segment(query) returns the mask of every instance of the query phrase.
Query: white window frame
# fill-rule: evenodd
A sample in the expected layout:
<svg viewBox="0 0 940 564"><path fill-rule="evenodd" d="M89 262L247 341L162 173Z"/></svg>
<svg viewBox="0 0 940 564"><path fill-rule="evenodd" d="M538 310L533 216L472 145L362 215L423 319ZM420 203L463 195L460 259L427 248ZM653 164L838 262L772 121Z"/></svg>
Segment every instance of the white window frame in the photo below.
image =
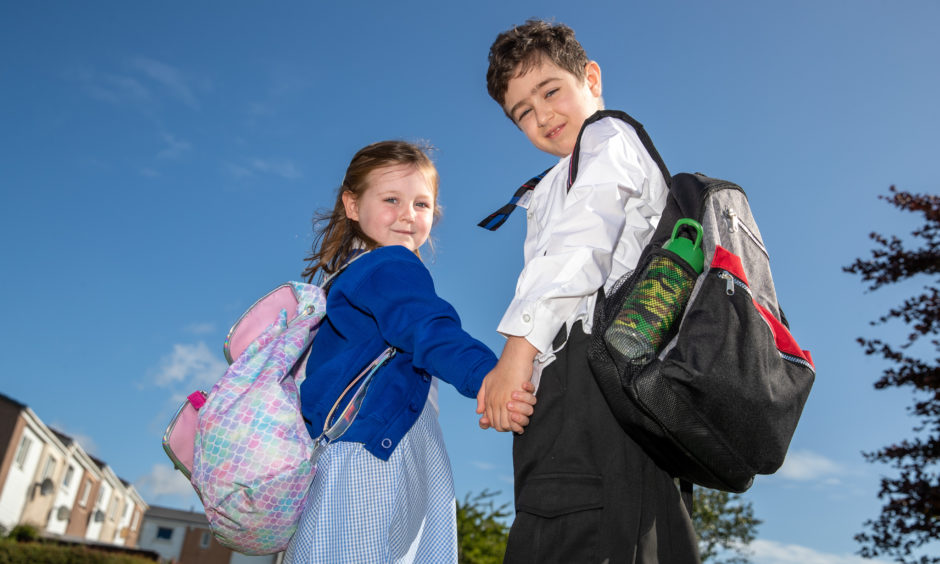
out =
<svg viewBox="0 0 940 564"><path fill-rule="evenodd" d="M16 467L20 470L24 470L27 457L33 441L30 437L24 434L22 437L15 456L14 462Z"/></svg>
<svg viewBox="0 0 940 564"><path fill-rule="evenodd" d="M81 499L79 503L80 507L86 507L90 493L93 484L91 479L84 480L84 489L81 494Z"/></svg>
<svg viewBox="0 0 940 564"><path fill-rule="evenodd" d="M200 548L205 549L209 548L211 543L211 533L208 531L203 531L200 540Z"/></svg>
<svg viewBox="0 0 940 564"><path fill-rule="evenodd" d="M74 476L75 470L75 466L70 464L63 479L63 488L68 489L70 486L71 481Z"/></svg>
<svg viewBox="0 0 940 564"><path fill-rule="evenodd" d="M172 538L175 531L172 527L158 526L155 535L155 540L157 541L164 542L162 541L168 542L172 541ZM168 536L164 537L160 535L164 531L169 531Z"/></svg>
<svg viewBox="0 0 940 564"><path fill-rule="evenodd" d="M54 473L57 462L56 458L51 454L47 458L46 463L44 467L41 475L40 482L41 484L46 478L51 478Z"/></svg>

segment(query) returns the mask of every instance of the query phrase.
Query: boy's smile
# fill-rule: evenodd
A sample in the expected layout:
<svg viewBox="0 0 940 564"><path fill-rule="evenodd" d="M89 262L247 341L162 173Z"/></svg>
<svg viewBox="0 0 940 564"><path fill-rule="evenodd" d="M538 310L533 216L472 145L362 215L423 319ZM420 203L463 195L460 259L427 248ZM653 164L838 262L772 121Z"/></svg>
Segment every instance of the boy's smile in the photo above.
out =
<svg viewBox="0 0 940 564"><path fill-rule="evenodd" d="M559 157L571 155L584 120L603 107L601 99L601 82L600 69L596 62L591 61L585 67L585 76L582 80L543 57L541 61L523 74L515 76L508 83L505 99L505 110L536 148Z"/></svg>

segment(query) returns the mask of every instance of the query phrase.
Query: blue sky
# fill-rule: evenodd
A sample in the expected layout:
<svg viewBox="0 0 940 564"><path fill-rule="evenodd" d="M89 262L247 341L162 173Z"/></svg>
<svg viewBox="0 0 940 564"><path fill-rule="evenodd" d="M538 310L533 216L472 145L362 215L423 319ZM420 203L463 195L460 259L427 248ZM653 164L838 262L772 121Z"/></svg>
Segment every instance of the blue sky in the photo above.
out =
<svg viewBox="0 0 940 564"><path fill-rule="evenodd" d="M759 479L746 496L762 521L754 560L760 564L856 562L854 536L878 512L877 481L886 468L865 463L860 454L910 435L909 391L873 391L882 363L864 356L853 340L861 335L902 338L903 326L869 327L867 323L923 285L923 280L872 293L840 268L871 249L868 232L907 234L915 222L876 198L894 184L905 190L936 193L938 59L940 4L931 1L715 2L406 2L203 2L3 2L0 6L0 204L0 339L5 345L0 391L30 406L44 421L73 436L155 504L187 508L196 501L185 482L175 476L158 442L182 395L211 385L225 368L220 345L229 326L252 301L281 282L298 277L312 240L312 212L330 204L348 160L360 146L386 137L430 141L442 178L443 219L435 230L436 251L428 261L440 294L454 303L467 329L499 352L503 340L494 332L521 266L524 217L514 217L495 235L474 224L505 201L518 184L555 161L533 149L484 92L488 45L499 31L534 16L567 22L602 69L606 106L627 111L645 124L672 171L699 171L736 181L746 189L771 255L779 296L799 343L813 352L819 375L782 471ZM477 430L474 403L442 388L442 424L454 467L458 496L488 488L511 500L510 437Z"/></svg>

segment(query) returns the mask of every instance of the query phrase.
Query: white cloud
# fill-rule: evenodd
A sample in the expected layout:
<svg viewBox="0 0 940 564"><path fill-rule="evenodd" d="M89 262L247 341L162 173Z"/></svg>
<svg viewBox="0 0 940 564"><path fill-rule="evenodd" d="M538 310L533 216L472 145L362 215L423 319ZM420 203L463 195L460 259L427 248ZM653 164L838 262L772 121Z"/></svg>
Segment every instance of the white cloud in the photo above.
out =
<svg viewBox="0 0 940 564"><path fill-rule="evenodd" d="M140 57L130 61L133 67L168 90L171 95L190 107L197 108L198 102L188 82L181 72L173 66L151 59Z"/></svg>
<svg viewBox="0 0 940 564"><path fill-rule="evenodd" d="M50 425L52 428L69 437L87 453L97 457L98 446L90 435L72 430L67 426L58 421L55 421Z"/></svg>
<svg viewBox="0 0 940 564"><path fill-rule="evenodd" d="M167 146L157 154L157 159L174 159L179 157L184 153L191 150L192 146L188 141L178 139L171 134L167 133L162 134L163 139Z"/></svg>
<svg viewBox="0 0 940 564"><path fill-rule="evenodd" d="M165 496L182 501L191 497L194 493L193 487L183 474L174 468L168 458L167 463L162 465L158 464L152 467L150 473L135 481L134 486L146 499L153 499Z"/></svg>
<svg viewBox="0 0 940 564"><path fill-rule="evenodd" d="M184 328L184 330L190 333L195 334L210 334L215 332L216 328L214 324L210 323L192 323Z"/></svg>
<svg viewBox="0 0 940 564"><path fill-rule="evenodd" d="M299 168L290 159L276 158L265 159L259 158L252 158L243 164L236 164L225 161L222 165L223 172L237 179L253 176L257 174L268 174L278 176L288 180L295 180L303 177L303 175Z"/></svg>
<svg viewBox="0 0 940 564"><path fill-rule="evenodd" d="M163 357L153 379L157 386L166 388L183 389L188 393L196 389L209 389L224 373L227 368L227 364L218 354L212 353L203 341L196 344L175 344L171 353Z"/></svg>
<svg viewBox="0 0 940 564"><path fill-rule="evenodd" d="M494 470L497 467L493 464L480 461L473 461L472 464L477 468L484 471Z"/></svg>
<svg viewBox="0 0 940 564"><path fill-rule="evenodd" d="M251 160L251 167L258 171L273 174L291 180L301 178L301 174L299 170L292 161L284 159L260 159L256 158Z"/></svg>
<svg viewBox="0 0 940 564"><path fill-rule="evenodd" d="M827 478L831 481L833 476L843 472L842 466L816 453L804 450L802 451L791 451L787 456L784 463L776 474L784 478L800 481L806 481Z"/></svg>
<svg viewBox="0 0 940 564"><path fill-rule="evenodd" d="M68 73L68 77L78 81L81 85L83 91L91 97L97 100L113 104L136 103L146 103L152 101L152 96L149 90L139 81L132 77L109 74L87 69L78 69Z"/></svg>
<svg viewBox="0 0 940 564"><path fill-rule="evenodd" d="M749 544L749 548L752 552L751 560L756 564L889 564L886 560L868 559L852 554L836 554L820 552L814 549L798 545L786 544L768 540L758 539Z"/></svg>

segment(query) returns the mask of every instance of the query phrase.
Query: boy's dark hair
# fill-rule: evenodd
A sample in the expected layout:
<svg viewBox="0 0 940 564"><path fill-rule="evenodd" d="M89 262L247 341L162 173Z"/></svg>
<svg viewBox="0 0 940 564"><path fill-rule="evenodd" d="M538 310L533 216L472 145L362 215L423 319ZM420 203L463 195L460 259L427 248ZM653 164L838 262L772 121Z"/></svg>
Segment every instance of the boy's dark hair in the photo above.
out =
<svg viewBox="0 0 940 564"><path fill-rule="evenodd" d="M489 52L489 67L487 73L487 86L490 96L503 107L505 102L505 97L509 82L513 78L540 64L543 56L560 68L569 72L581 81L585 76L585 67L589 60L583 48L575 38L575 33L571 28L561 23L553 24L542 20L530 19L520 26L516 26L498 35Z"/></svg>

